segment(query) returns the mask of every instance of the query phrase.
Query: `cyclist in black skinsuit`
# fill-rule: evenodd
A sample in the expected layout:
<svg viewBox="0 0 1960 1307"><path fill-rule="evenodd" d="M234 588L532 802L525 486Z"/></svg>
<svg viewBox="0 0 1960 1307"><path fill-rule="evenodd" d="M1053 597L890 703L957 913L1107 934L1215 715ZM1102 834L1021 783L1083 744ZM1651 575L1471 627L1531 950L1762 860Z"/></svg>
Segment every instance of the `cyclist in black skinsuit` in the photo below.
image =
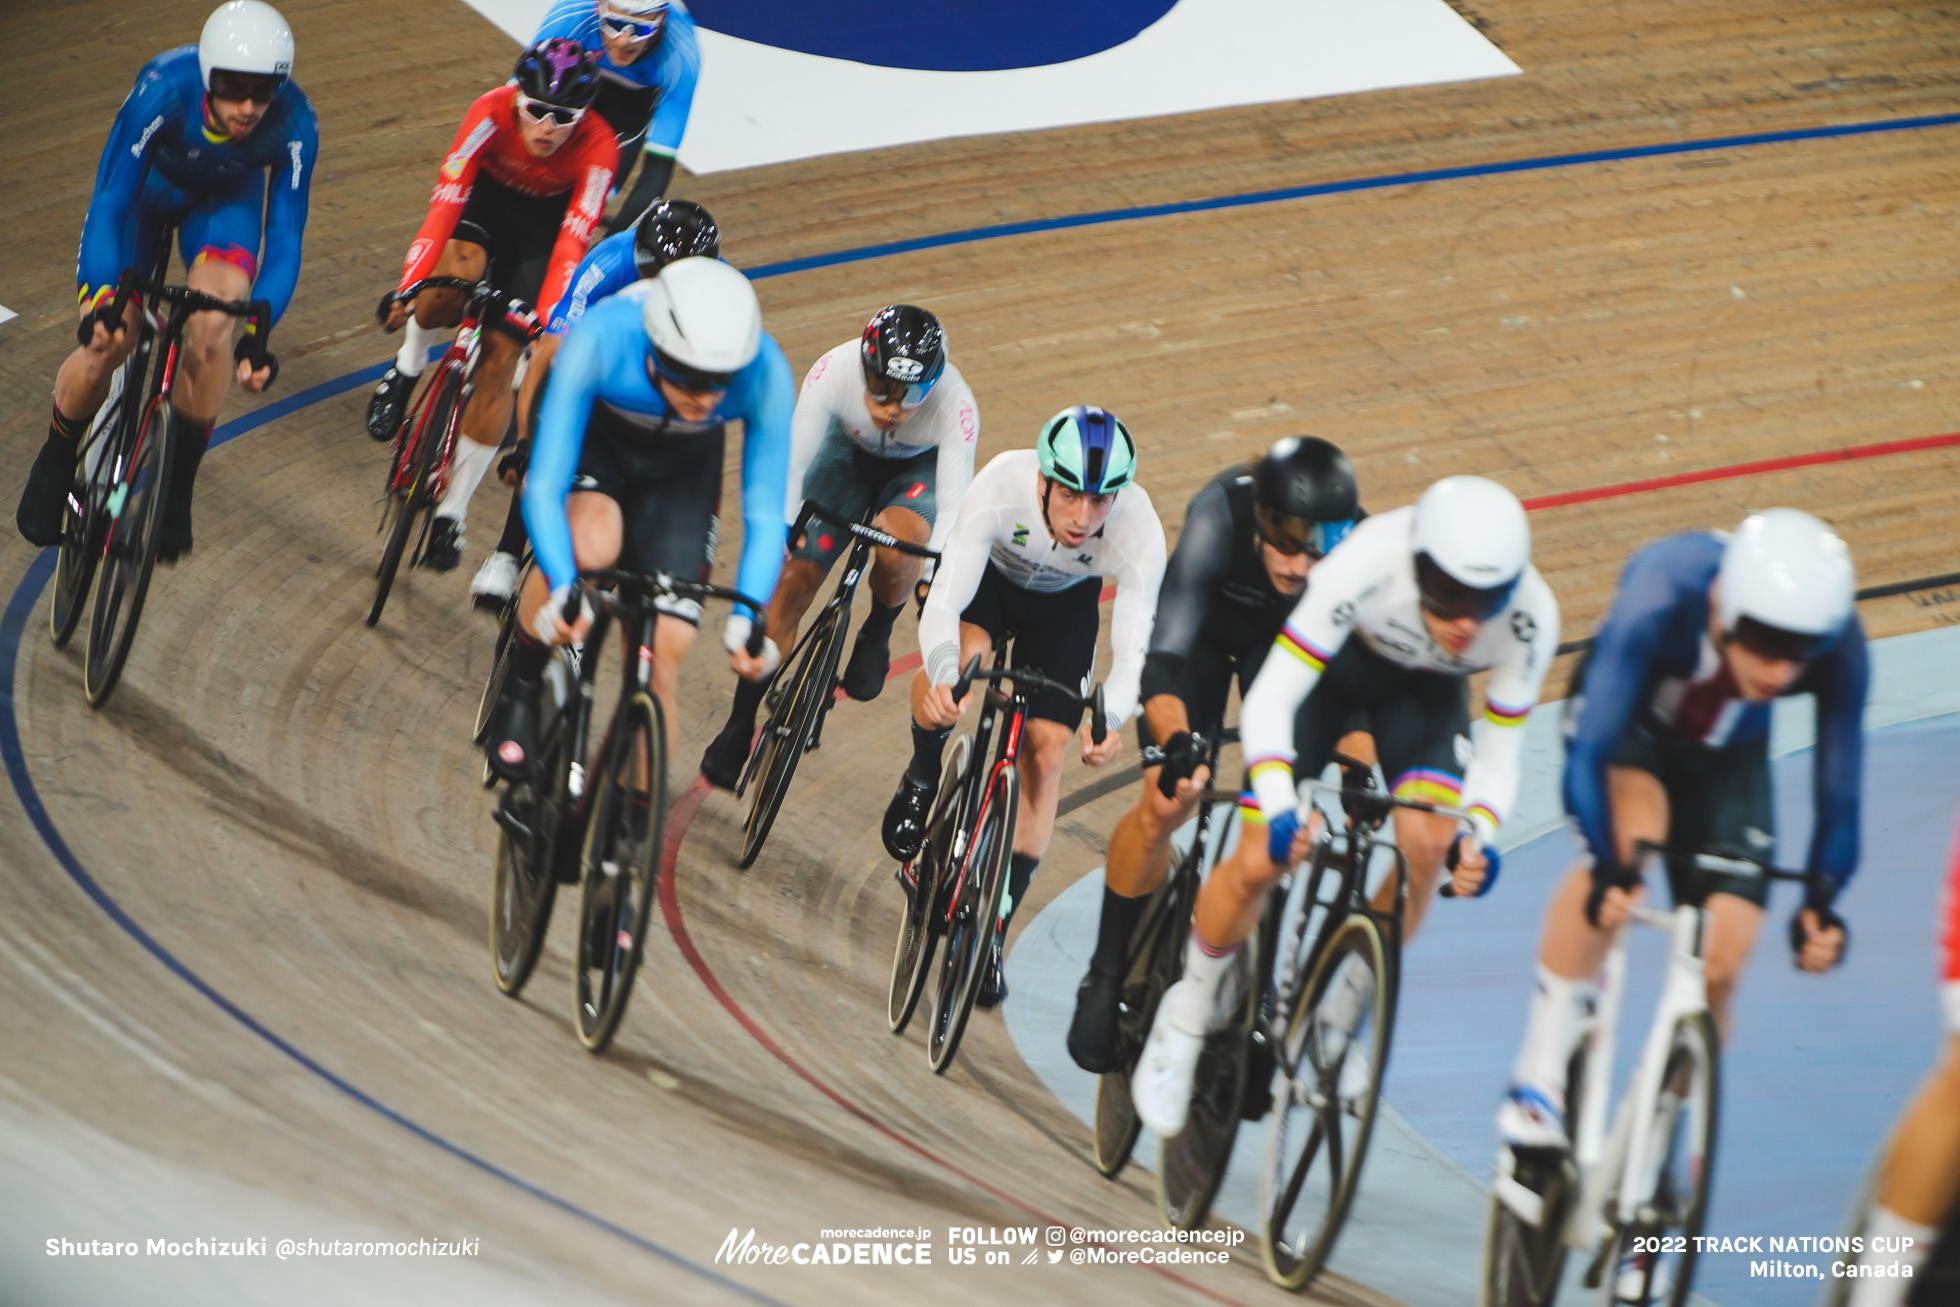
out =
<svg viewBox="0 0 1960 1307"><path fill-rule="evenodd" d="M1077 1065L1096 1074L1113 1068L1117 1012L1130 937L1146 903L1168 868L1171 834L1191 816L1207 779L1199 766L1200 735L1220 729L1235 676L1243 695L1305 588L1310 567L1342 538L1362 515L1353 467L1337 446L1312 436L1277 442L1256 464L1226 469L1194 496L1163 580L1140 687L1139 746L1146 751L1143 791L1111 835L1098 939L1088 973L1080 986L1067 1046Z"/></svg>

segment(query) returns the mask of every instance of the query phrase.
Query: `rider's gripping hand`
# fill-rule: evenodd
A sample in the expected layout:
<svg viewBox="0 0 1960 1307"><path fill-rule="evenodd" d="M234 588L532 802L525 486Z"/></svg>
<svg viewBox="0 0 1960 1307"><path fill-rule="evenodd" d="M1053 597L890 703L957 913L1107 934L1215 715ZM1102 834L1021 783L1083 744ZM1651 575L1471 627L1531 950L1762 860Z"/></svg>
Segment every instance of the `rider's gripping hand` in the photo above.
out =
<svg viewBox="0 0 1960 1307"><path fill-rule="evenodd" d="M255 368L252 363L253 351L252 347L253 337L249 334L240 337L235 345L234 355L237 366L237 381L250 393L263 393L277 378L279 371L278 357L268 350L263 355L263 365Z"/></svg>
<svg viewBox="0 0 1960 1307"><path fill-rule="evenodd" d="M581 593L577 620L569 625L562 619L574 586L570 582L553 588L547 603L535 613L531 625L532 634L546 645L559 645L582 641L590 627L593 613L589 600Z"/></svg>
<svg viewBox="0 0 1960 1307"><path fill-rule="evenodd" d="M1626 925L1643 892L1637 873L1613 863L1595 859L1592 869L1593 883L1584 907L1584 914L1589 925L1613 931Z"/></svg>
<svg viewBox="0 0 1960 1307"><path fill-rule="evenodd" d="M1160 794L1166 798L1181 798L1179 783L1192 777L1201 766L1203 751L1203 738L1189 731L1174 734L1161 745L1162 758L1157 783Z"/></svg>
<svg viewBox="0 0 1960 1307"><path fill-rule="evenodd" d="M413 308L413 302L401 299L393 291L383 296L377 308L377 318L382 324L386 332L392 333L401 329Z"/></svg>
<svg viewBox="0 0 1960 1307"><path fill-rule="evenodd" d="M750 654L747 646L754 629L753 620L748 614L738 611L730 614L725 623L723 635L724 646L730 654L732 666L739 676L752 681L761 680L774 672L780 660L780 650L773 640L764 638L760 654Z"/></svg>
<svg viewBox="0 0 1960 1307"><path fill-rule="evenodd" d="M957 702L953 701L951 685L931 684L928 688L919 705L920 725L934 729L948 728L956 724L964 713L973 692L970 688L967 696Z"/></svg>
<svg viewBox="0 0 1960 1307"><path fill-rule="evenodd" d="M1501 871L1501 855L1495 846L1488 846L1469 832L1459 832L1446 855L1445 866L1452 871L1451 889L1454 897L1483 897L1494 887Z"/></svg>
<svg viewBox="0 0 1960 1307"><path fill-rule="evenodd" d="M1813 892L1808 896L1805 904L1791 919L1789 933L1795 964L1801 970L1814 973L1827 972L1841 963L1848 946L1848 924L1833 909L1830 896Z"/></svg>
<svg viewBox="0 0 1960 1307"><path fill-rule="evenodd" d="M1083 762L1096 767L1105 766L1119 754L1121 747L1121 736L1119 730L1106 730L1102 743L1094 743L1090 721L1085 721L1077 728Z"/></svg>
<svg viewBox="0 0 1960 1307"><path fill-rule="evenodd" d="M1292 854L1296 838L1300 832L1300 821L1297 811L1288 810L1271 819L1268 824L1267 834L1268 838L1267 847L1270 860L1276 865L1283 868L1290 867L1293 862Z"/></svg>

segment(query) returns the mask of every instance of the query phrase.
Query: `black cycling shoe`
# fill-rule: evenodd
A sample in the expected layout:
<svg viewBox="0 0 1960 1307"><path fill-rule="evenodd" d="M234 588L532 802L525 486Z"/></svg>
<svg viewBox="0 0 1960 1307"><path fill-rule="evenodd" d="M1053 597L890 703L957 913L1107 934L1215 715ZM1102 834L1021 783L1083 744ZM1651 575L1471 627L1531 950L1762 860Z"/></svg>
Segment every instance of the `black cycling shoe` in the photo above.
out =
<svg viewBox="0 0 1960 1307"><path fill-rule="evenodd" d="M1067 1040L1068 1053L1080 1068L1094 1075L1117 1070L1120 1064L1118 1019L1123 986L1123 975L1103 972L1092 967L1079 985L1075 1009Z"/></svg>
<svg viewBox="0 0 1960 1307"><path fill-rule="evenodd" d="M66 501L74 479L79 440L45 441L35 459L17 507L17 526L22 536L38 548L60 543Z"/></svg>
<svg viewBox="0 0 1960 1307"><path fill-rule="evenodd" d="M371 438L378 442L392 441L400 427L417 379L400 373L397 367L390 365L382 377L371 398L366 417L366 426Z"/></svg>
<svg viewBox="0 0 1960 1307"><path fill-rule="evenodd" d="M517 782L528 778L534 759L539 710L539 684L526 685L513 676L508 680L495 708L486 739L487 763L493 774L507 781Z"/></svg>
<svg viewBox="0 0 1960 1307"><path fill-rule="evenodd" d="M870 701L878 696L885 683L890 667L889 634L873 641L861 631L841 678L842 687L849 698L858 701Z"/></svg>
<svg viewBox="0 0 1960 1307"><path fill-rule="evenodd" d="M193 550L192 510L197 460L187 459L185 451L180 449L172 469L171 483L164 503L158 538L157 562L173 565L183 555Z"/></svg>
<svg viewBox="0 0 1960 1307"><path fill-rule="evenodd" d="M464 535L461 524L454 519L437 515L422 555L422 566L441 572L453 571L460 565Z"/></svg>
<svg viewBox="0 0 1960 1307"><path fill-rule="evenodd" d="M974 1000L975 1006L983 1010L992 1010L1004 1002L1008 995L1009 989L1004 973L1004 942L997 932L988 958L983 959L979 987Z"/></svg>
<svg viewBox="0 0 1960 1307"><path fill-rule="evenodd" d="M702 774L713 786L733 792L750 754L750 740L754 731L734 732L730 723L714 738L704 752L700 765Z"/></svg>
<svg viewBox="0 0 1960 1307"><path fill-rule="evenodd" d="M924 834L925 823L935 787L930 783L917 780L908 771L901 775L900 783L885 812L881 830L884 847L892 857L903 864L917 856Z"/></svg>

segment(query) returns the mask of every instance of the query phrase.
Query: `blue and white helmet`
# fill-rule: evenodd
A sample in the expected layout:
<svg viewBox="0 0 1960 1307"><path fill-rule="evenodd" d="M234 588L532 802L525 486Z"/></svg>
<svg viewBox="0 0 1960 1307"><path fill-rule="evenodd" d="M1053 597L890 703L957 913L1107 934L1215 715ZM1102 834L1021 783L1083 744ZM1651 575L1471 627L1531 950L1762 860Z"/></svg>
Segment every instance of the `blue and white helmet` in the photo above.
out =
<svg viewBox="0 0 1960 1307"><path fill-rule="evenodd" d="M1123 423L1104 408L1077 405L1058 413L1045 424L1037 440L1038 459L1043 476L1085 494L1111 494L1133 482L1138 461L1135 441Z"/></svg>

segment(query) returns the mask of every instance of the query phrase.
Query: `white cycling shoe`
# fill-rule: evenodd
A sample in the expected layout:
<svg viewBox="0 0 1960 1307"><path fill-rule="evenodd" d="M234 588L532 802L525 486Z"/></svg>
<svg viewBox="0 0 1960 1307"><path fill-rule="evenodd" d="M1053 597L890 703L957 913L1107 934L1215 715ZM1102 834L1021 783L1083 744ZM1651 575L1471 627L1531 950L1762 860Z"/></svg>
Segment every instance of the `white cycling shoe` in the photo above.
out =
<svg viewBox="0 0 1960 1307"><path fill-rule="evenodd" d="M518 559L506 552L493 552L480 567L472 581L470 588L471 600L476 606L495 609L500 608L508 602L515 589L518 577Z"/></svg>
<svg viewBox="0 0 1960 1307"><path fill-rule="evenodd" d="M1651 1285L1645 1282L1648 1264L1657 1260L1653 1253L1640 1253L1622 1257L1615 1283L1614 1299L1615 1303L1650 1304L1665 1301L1671 1290L1671 1276L1668 1262L1662 1259L1653 1269Z"/></svg>
<svg viewBox="0 0 1960 1307"><path fill-rule="evenodd" d="M1569 1141L1560 1106L1548 1095L1531 1085L1514 1085L1497 1111L1497 1126L1501 1141L1512 1148L1547 1148L1562 1149L1568 1146Z"/></svg>
<svg viewBox="0 0 1960 1307"><path fill-rule="evenodd" d="M1131 1081L1132 1100L1143 1124L1161 1137L1172 1137L1183 1130L1188 1116L1196 1065L1204 1046L1204 1035L1185 1032L1172 1023L1168 1015L1181 988L1192 983L1182 979L1166 991Z"/></svg>

